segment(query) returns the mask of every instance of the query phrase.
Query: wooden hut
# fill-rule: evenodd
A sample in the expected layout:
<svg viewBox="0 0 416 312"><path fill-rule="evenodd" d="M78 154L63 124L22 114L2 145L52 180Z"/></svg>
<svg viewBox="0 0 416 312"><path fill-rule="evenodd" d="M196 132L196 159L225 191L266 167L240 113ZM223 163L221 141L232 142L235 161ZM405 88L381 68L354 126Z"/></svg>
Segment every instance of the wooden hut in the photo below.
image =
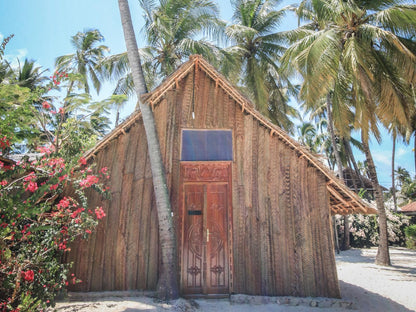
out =
<svg viewBox="0 0 416 312"><path fill-rule="evenodd" d="M152 92L143 96L143 100L153 108L165 167L177 234L180 291L183 295L196 294L232 294L313 296L340 297L331 228L331 213L369 213L369 208L306 149L259 113L245 97L200 56L193 56ZM126 290L134 289L155 290L158 276L158 225L146 139L140 112L135 112L87 154L87 158L96 162L99 168L108 167L111 175L110 186L112 200L102 202L97 195L91 195L91 206L103 206L108 216L99 224L97 232L87 241L74 245L68 259L74 262L73 271L83 282L74 289L83 291Z"/></svg>

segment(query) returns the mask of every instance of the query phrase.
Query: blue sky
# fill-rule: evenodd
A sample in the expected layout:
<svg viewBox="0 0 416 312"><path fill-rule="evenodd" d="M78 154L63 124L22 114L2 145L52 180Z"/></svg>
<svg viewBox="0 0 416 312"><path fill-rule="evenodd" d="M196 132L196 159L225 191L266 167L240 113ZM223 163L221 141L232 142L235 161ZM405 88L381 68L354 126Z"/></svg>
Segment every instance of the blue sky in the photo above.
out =
<svg viewBox="0 0 416 312"><path fill-rule="evenodd" d="M22 60L26 58L35 60L43 68L53 72L55 57L73 52L70 42L70 37L81 31L88 29L99 29L105 39L104 44L108 46L113 54L125 51L125 45L121 26L117 0L0 0L0 41L11 34L15 35L6 48L6 56L9 61L15 61L17 57ZM391 186L391 156L392 142L387 133L383 133L383 143L379 146L373 139L372 150L379 176L380 183L385 186ZM414 139L409 145L398 144L396 156L396 166L405 167L413 176L415 172L412 148ZM139 47L146 45L139 31L143 25L141 12L137 1L129 0L131 12L138 40ZM219 0L221 16L226 21L231 21L232 14L231 3L227 0ZM296 27L297 21L292 15L285 19L284 28ZM100 93L99 98L103 98L111 94L112 90L109 85ZM127 116L133 109L133 104L126 108L122 115ZM282 3L287 4L297 2L287 0ZM365 155L357 155L362 161Z"/></svg>

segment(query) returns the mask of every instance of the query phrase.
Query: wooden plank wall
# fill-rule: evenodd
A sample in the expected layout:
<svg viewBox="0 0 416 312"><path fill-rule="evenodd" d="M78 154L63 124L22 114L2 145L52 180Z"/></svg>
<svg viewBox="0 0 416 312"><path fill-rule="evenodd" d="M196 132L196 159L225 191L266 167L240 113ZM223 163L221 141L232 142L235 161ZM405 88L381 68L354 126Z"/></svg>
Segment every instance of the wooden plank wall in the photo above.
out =
<svg viewBox="0 0 416 312"><path fill-rule="evenodd" d="M154 204L153 186L147 150L147 144L142 123L138 122L128 130L125 135L121 135L99 152L96 158L97 168L108 167L110 172L110 179L108 183L111 193L111 200L104 201L92 191L89 198L91 209L102 205L107 216L99 223L96 233L86 242L73 244L68 260L74 262L72 272L84 282L71 287L72 290L87 291L142 289L152 290L156 288L158 256L158 241L157 216Z"/></svg>
<svg viewBox="0 0 416 312"><path fill-rule="evenodd" d="M329 199L324 176L275 137L271 137L269 131L250 115L242 111L239 105L201 71L197 71L194 81L192 72L179 82L179 87L170 91L155 109L155 117L171 195L171 201L177 230L181 229L181 222L178 218L181 129L232 129L234 159L232 165L233 238L233 292L260 295L283 295L340 297L334 257L330 222ZM104 206L107 216L98 228L97 234L86 243L78 244L71 254L70 260L76 261L73 271L84 281L77 289L86 291L118 289L154 289L157 281L158 248L157 217L154 205L153 189L144 130L141 122L136 124L97 154L98 167L107 166L111 169L111 184L112 200L103 205L98 197L92 197L91 201ZM195 96L193 101L193 87Z"/></svg>

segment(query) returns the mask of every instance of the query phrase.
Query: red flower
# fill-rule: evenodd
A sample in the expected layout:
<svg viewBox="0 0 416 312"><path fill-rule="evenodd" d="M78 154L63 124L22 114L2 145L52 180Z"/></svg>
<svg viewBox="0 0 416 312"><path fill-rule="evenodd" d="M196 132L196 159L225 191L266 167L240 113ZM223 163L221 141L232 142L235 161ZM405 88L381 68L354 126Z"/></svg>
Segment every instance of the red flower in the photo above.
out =
<svg viewBox="0 0 416 312"><path fill-rule="evenodd" d="M23 271L21 272L22 276L22 277L25 281L32 282L33 282L34 278L34 271L32 270L26 270L28 271Z"/></svg>
<svg viewBox="0 0 416 312"><path fill-rule="evenodd" d="M99 207L95 209L95 214L96 212L97 219L101 219L106 216L105 212L104 212L102 207Z"/></svg>
<svg viewBox="0 0 416 312"><path fill-rule="evenodd" d="M60 177L59 178L60 183L61 182L67 178L69 176L66 174L64 175Z"/></svg>
<svg viewBox="0 0 416 312"><path fill-rule="evenodd" d="M43 108L48 109L52 108L51 107L50 104L46 101L42 102L42 104Z"/></svg>
<svg viewBox="0 0 416 312"><path fill-rule="evenodd" d="M4 180L0 182L0 185L3 186L7 185L9 183L5 180Z"/></svg>
<svg viewBox="0 0 416 312"><path fill-rule="evenodd" d="M37 183L33 181L30 181L28 184L27 188L25 189L30 191L32 192L35 192L38 188Z"/></svg>
<svg viewBox="0 0 416 312"><path fill-rule="evenodd" d="M57 206L60 210L62 208L66 208L68 207L70 203L69 198L68 200L65 196L62 200L61 199Z"/></svg>
<svg viewBox="0 0 416 312"><path fill-rule="evenodd" d="M99 180L99 178L93 175L87 175L87 177L79 183L80 186L84 188L89 187L94 184L98 182Z"/></svg>
<svg viewBox="0 0 416 312"><path fill-rule="evenodd" d="M79 160L79 163L83 165L86 165L87 163L86 159L83 157L82 156Z"/></svg>

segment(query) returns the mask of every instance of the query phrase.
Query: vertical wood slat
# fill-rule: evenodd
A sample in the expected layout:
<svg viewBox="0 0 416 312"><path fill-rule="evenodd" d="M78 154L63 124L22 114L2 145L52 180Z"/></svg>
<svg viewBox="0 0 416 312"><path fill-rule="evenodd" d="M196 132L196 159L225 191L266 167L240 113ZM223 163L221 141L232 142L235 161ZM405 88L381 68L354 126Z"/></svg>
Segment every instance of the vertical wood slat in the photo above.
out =
<svg viewBox="0 0 416 312"><path fill-rule="evenodd" d="M233 130L232 192L234 252L234 291L242 293L276 295L318 295L337 294L337 280L330 233L328 197L325 185L325 177L313 168L308 168L306 161L299 158L294 151L260 125L252 116L241 111L241 107L220 87L215 89L216 82L205 75L203 71L198 71L197 85L195 89L195 121L192 117L192 93L193 71L177 83L176 89L166 93L161 103L155 106L158 132L167 173L175 222L180 225L178 218L178 205L181 128L224 128ZM91 290L100 290L113 288L140 289L150 289L156 286L158 257L157 218L154 203L153 189L145 136L142 121L138 121L128 132L116 139L110 148L100 151L98 158L107 159L112 170L112 200L106 210L107 216L104 227L99 227L94 243L85 249L81 244L78 249L94 259L94 267L90 268L92 261L80 262L74 267L81 273L86 270L87 282ZM92 197L93 202L100 199Z"/></svg>
<svg viewBox="0 0 416 312"><path fill-rule="evenodd" d="M137 206L138 199L137 195L139 194L137 187L137 183L135 179L136 172L135 174L137 159L137 157L141 157L140 153L143 142L140 142L139 132L141 128L137 123L130 131L131 138L129 143L130 148L127 156L128 162L126 165L125 170L126 174L131 174L131 188L128 197L129 202L130 200L126 223L126 255L125 259L126 263L125 276L125 285L124 289L130 290L135 289L137 270L137 254L138 250L137 245L137 241L139 240L137 228L140 224L140 220L138 216L138 204Z"/></svg>
<svg viewBox="0 0 416 312"><path fill-rule="evenodd" d="M96 230L95 238L95 244L94 263L92 269L90 290L95 291L104 289L103 282L105 254L105 235L109 222L108 218L110 206L110 200L105 200L107 201L97 203L93 202L91 207L93 209L101 204L102 204L103 209L107 216L100 222ZM104 166L108 168L111 176L111 167L113 159L116 154L117 148L116 143L114 140L113 143L107 148L102 152L110 157L103 157ZM111 179L108 183L111 184Z"/></svg>

